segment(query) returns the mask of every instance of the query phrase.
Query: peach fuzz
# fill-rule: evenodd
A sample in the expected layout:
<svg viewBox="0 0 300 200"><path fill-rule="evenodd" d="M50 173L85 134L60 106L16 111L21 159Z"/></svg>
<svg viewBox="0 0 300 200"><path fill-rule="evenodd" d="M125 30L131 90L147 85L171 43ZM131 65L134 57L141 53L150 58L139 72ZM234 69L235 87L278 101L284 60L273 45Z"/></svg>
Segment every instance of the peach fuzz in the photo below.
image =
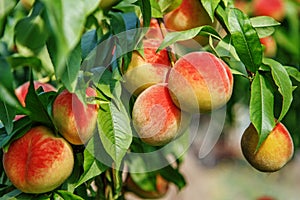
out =
<svg viewBox="0 0 300 200"><path fill-rule="evenodd" d="M140 94L143 90L154 84L159 83L165 82L166 77L168 72L171 68L171 64L169 59L168 52L165 48L157 53L156 51L160 44L162 40L150 39L143 40L144 55L142 55L137 51L133 51L131 61L129 64L128 68L123 76L125 89L126 88L130 93L134 93L136 95Z"/></svg>
<svg viewBox="0 0 300 200"><path fill-rule="evenodd" d="M15 187L26 193L42 193L54 190L56 188L62 184L70 175L72 173L74 162L73 150L67 141L60 137L56 137L53 132L49 128L42 126L38 126L33 128L32 128L22 137L12 142L7 152L4 153L3 160L4 169L8 177Z"/></svg>
<svg viewBox="0 0 300 200"><path fill-rule="evenodd" d="M199 0L183 0L179 7L172 11L166 14L163 19L164 19L165 27L170 31L182 31L198 27L205 25L213 25L211 20L208 14L203 7ZM200 45L204 45L208 44L208 38L203 36L197 36L193 39L196 40ZM191 42L180 42L186 46L193 48L198 47L198 44L197 46Z"/></svg>
<svg viewBox="0 0 300 200"><path fill-rule="evenodd" d="M286 10L285 12L285 7L284 0L255 0L251 3L253 3L253 15L256 16L269 16L277 20L278 21L282 21L285 16Z"/></svg>
<svg viewBox="0 0 300 200"><path fill-rule="evenodd" d="M155 146L159 146L164 145L183 133L189 122L190 116L178 109L172 100L167 87L167 84L157 84L152 86L148 88L139 95L134 104L132 114L133 125L141 140L148 144Z"/></svg>
<svg viewBox="0 0 300 200"><path fill-rule="evenodd" d="M25 99L27 95L30 83L28 80L27 82L23 83L23 84L16 88L15 93L17 97L21 104L21 105L25 106ZM57 91L55 87L47 83L43 83L38 81L34 81L34 87L36 91L39 87L42 87L44 91L44 92Z"/></svg>
<svg viewBox="0 0 300 200"><path fill-rule="evenodd" d="M209 52L193 52L185 55L178 59L171 71L167 80L171 95L174 102L181 109L191 113L204 112L208 112L221 107L225 105L231 97L233 88L233 76L227 64Z"/></svg>
<svg viewBox="0 0 300 200"><path fill-rule="evenodd" d="M75 145L80 145L84 144L91 138L96 127L99 106L96 104L90 104L84 105L77 96L75 93L71 93L67 90L63 90L56 98L53 103L52 107L53 121L56 127L59 132L66 140ZM86 90L86 97L96 97L96 91L92 88L88 87Z"/></svg>
<svg viewBox="0 0 300 200"><path fill-rule="evenodd" d="M282 168L291 158L293 156L294 148L292 139L288 131L285 126L281 123L277 123L277 124L274 128L269 134L258 150L256 150L259 138L256 130L252 123L248 127L243 134L241 141L241 146L242 152L247 161L255 168L260 171L265 172L273 172L278 170Z"/></svg>

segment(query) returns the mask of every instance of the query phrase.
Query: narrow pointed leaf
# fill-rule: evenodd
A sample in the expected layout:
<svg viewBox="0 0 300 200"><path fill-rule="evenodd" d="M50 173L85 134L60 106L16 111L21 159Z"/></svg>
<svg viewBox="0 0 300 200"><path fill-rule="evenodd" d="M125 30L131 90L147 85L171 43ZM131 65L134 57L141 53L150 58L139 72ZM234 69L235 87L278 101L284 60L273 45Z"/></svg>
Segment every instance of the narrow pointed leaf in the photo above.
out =
<svg viewBox="0 0 300 200"><path fill-rule="evenodd" d="M274 97L272 89L268 82L268 80L262 75L258 72L257 72L252 83L251 87L250 110L250 119L257 131L259 135L259 140L257 148L259 148L259 147L273 129L275 125L274 114Z"/></svg>
<svg viewBox="0 0 300 200"><path fill-rule="evenodd" d="M242 62L244 63L248 70L255 73L261 65L262 61L262 47L257 34L250 21L244 13L237 9L230 9L228 16L229 30L231 34L233 44Z"/></svg>
<svg viewBox="0 0 300 200"><path fill-rule="evenodd" d="M272 59L265 58L263 62L270 67L272 76L275 83L278 87L278 90L282 96L282 108L278 121L281 121L288 111L290 107L293 100L293 88L292 83L286 70L280 63Z"/></svg>

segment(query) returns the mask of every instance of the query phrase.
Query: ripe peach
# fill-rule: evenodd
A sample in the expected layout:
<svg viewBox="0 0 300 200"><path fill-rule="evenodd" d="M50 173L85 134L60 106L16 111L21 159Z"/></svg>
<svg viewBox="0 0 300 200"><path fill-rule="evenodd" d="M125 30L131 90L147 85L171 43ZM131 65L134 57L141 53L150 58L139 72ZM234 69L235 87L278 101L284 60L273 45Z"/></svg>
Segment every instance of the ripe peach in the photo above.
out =
<svg viewBox="0 0 300 200"><path fill-rule="evenodd" d="M170 90L173 101L181 109L192 113L199 112L207 112L221 107L225 105L231 97L233 86L233 76L227 64L209 52L191 52L179 58L170 72L168 79L168 86Z"/></svg>
<svg viewBox="0 0 300 200"><path fill-rule="evenodd" d="M278 21L282 21L285 16L285 7L284 0L254 0L253 3L253 15L258 16L268 16L272 17Z"/></svg>
<svg viewBox="0 0 300 200"><path fill-rule="evenodd" d="M71 143L76 145L80 145L86 143L92 136L96 126L98 109L100 107L96 104L90 104L84 105L77 96L76 94L71 93L67 90L63 90L56 98L53 103L52 107L53 121L57 129L62 135L63 137ZM86 90L86 97L92 97L96 96L96 91L89 87Z"/></svg>
<svg viewBox="0 0 300 200"><path fill-rule="evenodd" d="M133 179L129 176L127 177L126 182L126 189L131 192L142 198L152 199L155 198L161 198L166 195L167 192L169 188L169 182L163 178L160 174L157 174L156 177L156 189L153 191L147 191L143 189L133 181Z"/></svg>
<svg viewBox="0 0 300 200"><path fill-rule="evenodd" d="M208 14L203 7L200 1L198 0L183 0L179 7L176 9L168 13L164 16L164 19L165 27L171 31L181 31L186 30L205 25L213 25L211 20ZM195 40L201 45L206 45L208 42L208 38L203 36L197 36L193 39ZM190 47L194 48L194 44L187 42L185 43L181 43L183 44Z"/></svg>
<svg viewBox="0 0 300 200"><path fill-rule="evenodd" d="M70 175L72 173L74 162L73 150L69 144L65 139L55 136L53 132L49 128L42 126L38 126L32 128L22 137L12 142L7 152L4 152L3 159L3 163L6 174L15 187L26 193L44 193L53 190L62 184Z"/></svg>
<svg viewBox="0 0 300 200"><path fill-rule="evenodd" d="M150 22L149 28L145 35L145 38L150 39L152 39L163 40L163 36L160 25L159 24L157 20L158 19L152 18Z"/></svg>
<svg viewBox="0 0 300 200"><path fill-rule="evenodd" d="M160 146L166 144L181 134L186 128L190 118L187 114L180 111L173 102L171 98L166 83L154 85L148 88L139 95L134 104L132 114L133 125L139 136L140 136L141 140L148 144L155 146Z"/></svg>
<svg viewBox="0 0 300 200"><path fill-rule="evenodd" d="M167 50L165 49L161 50L160 52L156 53L156 51L160 44L162 40L149 39L145 39L147 40L143 40L144 58L140 53L136 51L133 52L132 57L127 70L123 76L124 80L124 85L127 90L131 93L138 94L153 84L165 82L166 77L168 72L171 68L171 64L169 59Z"/></svg>
<svg viewBox="0 0 300 200"><path fill-rule="evenodd" d="M30 83L29 81L28 81L24 83L17 88L16 87L15 93L17 97L21 104L21 105L25 106L25 99L27 95L28 91L28 90ZM40 87L42 87L44 91L45 92L56 91L56 88L51 85L47 83L43 83L38 81L34 81L34 87L36 90Z"/></svg>
<svg viewBox="0 0 300 200"><path fill-rule="evenodd" d="M288 131L282 123L278 123L275 127L269 134L265 141L262 144L258 150L256 150L259 138L256 130L252 123L248 127L243 134L241 141L241 147L243 154L248 162L255 168L260 171L265 172L273 172L278 170L282 168L291 158L293 154L294 150L293 142L291 137Z"/></svg>
<svg viewBox="0 0 300 200"><path fill-rule="evenodd" d="M265 48L264 51L264 55L267 57L274 57L276 55L277 49L277 45L275 40L272 36L268 36L260 39L261 44L263 44Z"/></svg>

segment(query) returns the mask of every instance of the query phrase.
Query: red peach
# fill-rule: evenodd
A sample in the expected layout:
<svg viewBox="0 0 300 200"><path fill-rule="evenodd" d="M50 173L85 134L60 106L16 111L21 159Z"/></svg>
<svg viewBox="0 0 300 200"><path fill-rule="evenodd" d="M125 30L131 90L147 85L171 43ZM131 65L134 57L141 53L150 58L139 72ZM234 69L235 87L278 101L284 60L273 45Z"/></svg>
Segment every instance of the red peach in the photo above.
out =
<svg viewBox="0 0 300 200"><path fill-rule="evenodd" d="M179 7L176 9L168 13L164 16L165 27L170 31L182 31L187 30L205 25L213 25L211 20L208 14L203 7L200 1L198 0L183 0ZM208 44L208 38L203 36L197 36L193 39L196 40L200 45L204 45ZM193 48L196 45L191 42L185 42L184 45L188 46Z"/></svg>
<svg viewBox="0 0 300 200"><path fill-rule="evenodd" d="M134 51L132 55L131 61L129 64L128 68L123 77L124 79L124 86L130 93L139 94L145 89L154 84L159 83L165 82L166 77L168 72L171 68L171 64L169 58L168 53L166 49L164 49L156 53L156 51L160 44L162 40L149 39L145 39L147 40L143 40L144 56L141 55L138 51Z"/></svg>
<svg viewBox="0 0 300 200"><path fill-rule="evenodd" d="M260 171L265 172L273 172L278 170L282 168L291 158L293 154L294 150L293 142L291 137L288 131L285 126L281 123L277 123L275 127L269 134L258 150L256 150L259 138L257 131L252 123L248 127L243 134L241 141L241 148L244 156L249 163L255 168Z"/></svg>
<svg viewBox="0 0 300 200"><path fill-rule="evenodd" d="M146 33L144 38L151 39L163 40L163 36L160 25L159 24L157 20L158 19L152 18L150 22L149 28Z"/></svg>
<svg viewBox="0 0 300 200"><path fill-rule="evenodd" d="M276 55L277 49L277 45L275 40L272 36L268 36L260 39L261 44L263 44L265 48L264 51L264 55L267 57L274 57Z"/></svg>
<svg viewBox="0 0 300 200"><path fill-rule="evenodd" d="M92 136L96 126L99 105L95 104L90 104L84 105L77 96L75 93L71 93L67 90L63 90L56 98L53 104L53 111L52 109L53 117L53 121L57 129L62 135L63 137L71 143L76 145L80 145L86 143ZM86 90L86 97L96 97L96 91L89 87Z"/></svg>
<svg viewBox="0 0 300 200"><path fill-rule="evenodd" d="M6 174L15 187L26 193L44 193L53 190L62 184L70 175L72 173L74 162L73 150L67 141L62 138L55 136L53 132L49 128L42 126L39 126L32 128L22 137L12 142L7 152L4 153L3 158L3 163Z"/></svg>
<svg viewBox="0 0 300 200"><path fill-rule="evenodd" d="M284 0L254 0L253 3L253 15L256 16L268 16L272 17L278 21L282 21L285 16L285 7Z"/></svg>
<svg viewBox="0 0 300 200"><path fill-rule="evenodd" d="M168 86L170 90L173 101L181 109L192 113L199 112L207 112L221 107L225 105L231 97L233 86L233 76L227 64L213 54L206 52L193 52L182 56L184 57L179 58L170 72L168 79Z"/></svg>
<svg viewBox="0 0 300 200"><path fill-rule="evenodd" d="M17 89L16 87L15 93L17 97L21 104L21 105L25 106L25 99L27 95L28 91L28 90L30 83L28 80L27 82L26 82L18 87ZM34 87L36 91L39 87L42 87L44 91L45 92L56 91L56 88L51 85L47 83L43 83L38 81L34 81Z"/></svg>
<svg viewBox="0 0 300 200"><path fill-rule="evenodd" d="M139 136L140 136L141 140L148 144L155 146L159 146L164 145L180 135L186 128L189 121L189 116L185 113L181 112L176 106L173 102L170 95L166 84L156 84L148 88L139 95L134 104L132 114L133 125Z"/></svg>

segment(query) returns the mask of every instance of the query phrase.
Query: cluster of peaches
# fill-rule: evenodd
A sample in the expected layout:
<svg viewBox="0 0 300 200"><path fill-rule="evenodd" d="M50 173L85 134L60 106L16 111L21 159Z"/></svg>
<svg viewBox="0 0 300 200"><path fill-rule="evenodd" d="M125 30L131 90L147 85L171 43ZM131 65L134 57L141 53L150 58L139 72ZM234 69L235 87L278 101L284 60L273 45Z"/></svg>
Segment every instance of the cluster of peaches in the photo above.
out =
<svg viewBox="0 0 300 200"><path fill-rule="evenodd" d="M132 120L134 128L142 141L150 145L157 146L165 145L180 136L188 127L192 113L206 113L222 107L230 100L233 88L233 76L229 67L223 60L211 53L197 50L183 55L178 58L171 50L166 49L156 52L163 39L164 34L158 21L152 19L151 24L152 28L147 32L143 40L143 55L138 51L133 51L131 61L124 73L124 86L129 92L137 97L134 103L132 113ZM4 169L11 182L20 190L27 193L41 193L50 191L58 187L69 177L73 170L74 160L72 145L81 145L86 143L92 136L97 123L99 105L89 103L85 106L76 95L64 89L57 96L53 103L52 110L52 118L58 134L44 126L36 126L30 129L24 136L13 141L3 158ZM281 168L291 157L293 153L293 143L287 129L279 122L258 150L256 149L258 141L258 133L252 124L246 129L241 142L242 150L247 160L257 169L263 171L275 171ZM180 6L164 16L164 24L167 29L177 31L185 30L212 23L208 15L198 0L183 0ZM29 83L25 83L16 90L16 95L24 106ZM35 89L42 87L45 92L57 90L48 84L35 82ZM95 89L89 88L85 91L87 97L93 97L97 95ZM202 45L207 42L206 38L199 36L193 39Z"/></svg>

